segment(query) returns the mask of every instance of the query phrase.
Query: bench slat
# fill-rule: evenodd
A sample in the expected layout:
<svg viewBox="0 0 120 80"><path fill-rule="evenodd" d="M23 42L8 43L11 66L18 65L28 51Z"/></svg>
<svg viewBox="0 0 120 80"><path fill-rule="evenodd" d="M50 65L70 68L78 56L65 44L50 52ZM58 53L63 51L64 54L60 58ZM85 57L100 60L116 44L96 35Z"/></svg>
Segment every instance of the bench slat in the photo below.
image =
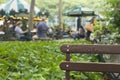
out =
<svg viewBox="0 0 120 80"><path fill-rule="evenodd" d="M97 45L82 45L84 44L76 45L66 45L68 44L61 46L61 51L65 53L73 53L71 54L76 53L88 53L97 54L95 53L104 54L120 54L120 45L104 45L106 44L102 45L103 44Z"/></svg>
<svg viewBox="0 0 120 80"><path fill-rule="evenodd" d="M104 63L87 63L73 62L63 62L60 64L60 68L63 70L67 70L70 71L68 70L73 71L82 71L95 72L120 72L120 64Z"/></svg>

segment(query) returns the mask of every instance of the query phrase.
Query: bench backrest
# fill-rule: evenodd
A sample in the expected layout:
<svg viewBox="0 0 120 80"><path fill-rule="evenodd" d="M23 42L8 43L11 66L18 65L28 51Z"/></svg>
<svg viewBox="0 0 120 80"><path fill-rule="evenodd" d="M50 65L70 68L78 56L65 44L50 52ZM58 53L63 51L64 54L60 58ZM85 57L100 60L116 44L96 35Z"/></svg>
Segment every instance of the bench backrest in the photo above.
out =
<svg viewBox="0 0 120 80"><path fill-rule="evenodd" d="M66 61L61 63L60 66L60 67L62 70L66 70L66 80L70 80L70 71L80 71L95 72L120 72L120 64L110 63L98 63L100 62L95 63L91 62L92 63L88 63L84 62L86 63L81 62L83 63L79 62L70 62L70 54L120 54L120 45L99 45L101 44L97 45L73 45L65 44L67 45L62 45L61 47L61 51L65 53L66 53Z"/></svg>

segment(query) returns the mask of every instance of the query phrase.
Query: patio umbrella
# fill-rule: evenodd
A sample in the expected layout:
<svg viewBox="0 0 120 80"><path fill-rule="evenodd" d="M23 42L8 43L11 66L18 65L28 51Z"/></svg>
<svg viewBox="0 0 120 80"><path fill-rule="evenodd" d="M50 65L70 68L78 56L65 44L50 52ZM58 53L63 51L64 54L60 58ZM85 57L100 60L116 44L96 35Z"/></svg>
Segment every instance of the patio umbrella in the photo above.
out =
<svg viewBox="0 0 120 80"><path fill-rule="evenodd" d="M77 7L76 7L67 11L65 14L67 16L74 17L78 17L77 24L77 30L79 30L79 28L82 28L81 23L81 18L80 17L90 16L94 16L95 14L93 10L89 8L83 6L79 6Z"/></svg>
<svg viewBox="0 0 120 80"><path fill-rule="evenodd" d="M8 2L0 5L0 7L1 5L0 10L4 10L6 14L7 13L10 13L11 10L17 12L15 13L19 13L21 11L22 12L26 12L24 11L29 12L30 12L30 4L29 4L24 0L9 0ZM34 9L34 13L36 14L41 11L39 9L39 7L38 9L35 5Z"/></svg>
<svg viewBox="0 0 120 80"><path fill-rule="evenodd" d="M80 6L76 7L72 9L71 8L68 12L67 10L67 16L79 17L82 16L94 16L95 15L93 10L89 8L83 6Z"/></svg>

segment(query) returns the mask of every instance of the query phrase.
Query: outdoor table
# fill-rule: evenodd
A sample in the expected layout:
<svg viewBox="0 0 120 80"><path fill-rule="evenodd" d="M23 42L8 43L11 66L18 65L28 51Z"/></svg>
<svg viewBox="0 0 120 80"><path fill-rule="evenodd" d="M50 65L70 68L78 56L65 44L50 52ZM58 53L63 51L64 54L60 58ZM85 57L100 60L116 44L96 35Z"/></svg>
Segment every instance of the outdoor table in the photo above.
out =
<svg viewBox="0 0 120 80"><path fill-rule="evenodd" d="M36 32L36 29L34 29L30 31L32 34L32 36L36 34L37 30Z"/></svg>
<svg viewBox="0 0 120 80"><path fill-rule="evenodd" d="M0 35L4 35L5 33L6 32L0 31Z"/></svg>

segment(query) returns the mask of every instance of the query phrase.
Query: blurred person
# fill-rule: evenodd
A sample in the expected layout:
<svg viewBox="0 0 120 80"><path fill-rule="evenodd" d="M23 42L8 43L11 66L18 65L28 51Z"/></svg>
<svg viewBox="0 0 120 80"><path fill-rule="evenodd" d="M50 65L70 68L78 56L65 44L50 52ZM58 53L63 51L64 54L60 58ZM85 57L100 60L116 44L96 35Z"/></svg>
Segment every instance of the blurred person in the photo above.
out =
<svg viewBox="0 0 120 80"><path fill-rule="evenodd" d="M70 28L68 29L68 33L72 39L73 38L74 40L78 39L86 37L85 36L85 31L82 26L78 28L78 31L74 31Z"/></svg>
<svg viewBox="0 0 120 80"><path fill-rule="evenodd" d="M83 26L79 27L77 34L77 37L78 39L86 37L85 36L85 31L83 27L81 27Z"/></svg>
<svg viewBox="0 0 120 80"><path fill-rule="evenodd" d="M77 37L77 32L73 31L69 26L67 33L69 34L70 38L73 38L75 40Z"/></svg>
<svg viewBox="0 0 120 80"><path fill-rule="evenodd" d="M58 25L57 27L56 25L55 34L55 38L58 39L62 39L63 35L63 31L61 27Z"/></svg>
<svg viewBox="0 0 120 80"><path fill-rule="evenodd" d="M29 32L27 28L24 32L22 29L22 22L17 22L15 29L16 37L20 40L24 41L28 41L32 39L30 37L25 35L26 34Z"/></svg>
<svg viewBox="0 0 120 80"><path fill-rule="evenodd" d="M45 38L43 39L47 38L47 32L49 28L48 27L46 24L45 19L42 19L36 28L36 36L35 34L32 38L33 40L38 39L39 39L42 38L40 39Z"/></svg>
<svg viewBox="0 0 120 80"><path fill-rule="evenodd" d="M95 16L91 18L93 19L90 20L90 23L85 26L86 32L86 40L90 40L90 36L91 34L94 30L94 22L96 17Z"/></svg>
<svg viewBox="0 0 120 80"><path fill-rule="evenodd" d="M48 30L48 34L50 38L53 38L54 36L54 30L51 26Z"/></svg>

